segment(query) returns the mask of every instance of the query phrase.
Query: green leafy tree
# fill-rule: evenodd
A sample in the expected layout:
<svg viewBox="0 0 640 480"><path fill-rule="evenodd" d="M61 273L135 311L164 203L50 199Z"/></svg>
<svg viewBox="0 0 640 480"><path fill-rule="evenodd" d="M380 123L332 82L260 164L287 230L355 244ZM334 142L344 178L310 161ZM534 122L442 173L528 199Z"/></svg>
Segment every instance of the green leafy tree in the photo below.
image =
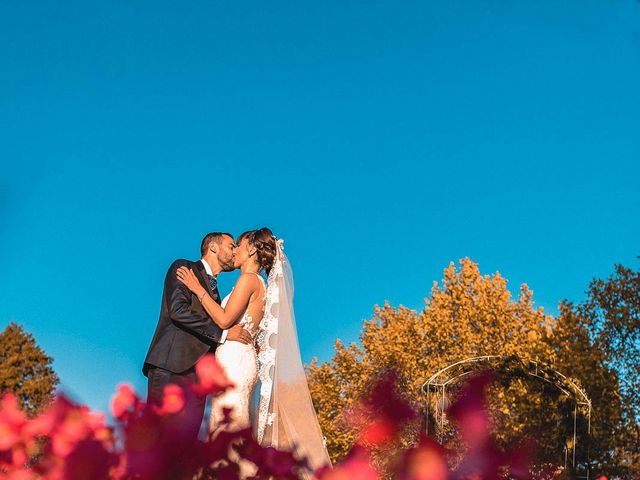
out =
<svg viewBox="0 0 640 480"><path fill-rule="evenodd" d="M36 414L51 401L56 386L59 380L52 367L53 359L44 352L36 343L34 337L20 326L11 322L0 335L0 394L10 391L18 396L21 408L31 416Z"/></svg>
<svg viewBox="0 0 640 480"><path fill-rule="evenodd" d="M623 464L620 434L625 407L620 395L620 375L611 365L609 353L594 341L590 328L590 323L580 312L580 307L564 300L559 307L560 312L552 330L546 339L552 351L550 358L556 368L571 377L587 394L591 402L591 434L586 435L584 423L580 426L582 442L578 445L579 457L591 459L591 470L597 473L606 473L608 477L634 478ZM566 411L567 416L571 416L572 404Z"/></svg>
<svg viewBox="0 0 640 480"><path fill-rule="evenodd" d="M604 353L604 360L610 368L618 373L620 388L616 392L619 396L622 407L620 422L610 427L611 435L617 438L614 454L619 460L619 465L635 478L640 478L640 269L636 270L616 264L614 273L607 279L594 279L589 286L587 300L575 308L575 314L583 318L596 348Z"/></svg>

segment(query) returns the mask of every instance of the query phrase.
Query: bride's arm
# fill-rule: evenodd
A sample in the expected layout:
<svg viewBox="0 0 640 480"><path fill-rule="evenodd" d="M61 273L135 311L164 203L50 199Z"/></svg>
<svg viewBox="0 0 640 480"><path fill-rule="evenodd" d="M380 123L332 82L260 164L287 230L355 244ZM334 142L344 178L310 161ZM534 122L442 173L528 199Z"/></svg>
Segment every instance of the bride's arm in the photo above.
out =
<svg viewBox="0 0 640 480"><path fill-rule="evenodd" d="M185 284L197 297L209 315L218 326L223 329L227 329L232 325L240 318L247 308L252 294L255 290L254 275L248 274L241 274L224 309L210 297L207 291L200 283L192 270L182 266L177 272L178 280Z"/></svg>

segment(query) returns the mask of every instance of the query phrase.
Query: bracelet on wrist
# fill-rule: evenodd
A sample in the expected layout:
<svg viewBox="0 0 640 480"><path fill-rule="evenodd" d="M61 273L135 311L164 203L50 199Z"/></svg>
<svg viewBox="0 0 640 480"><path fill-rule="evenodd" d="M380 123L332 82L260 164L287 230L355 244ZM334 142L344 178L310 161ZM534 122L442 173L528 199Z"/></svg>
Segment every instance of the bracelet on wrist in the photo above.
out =
<svg viewBox="0 0 640 480"><path fill-rule="evenodd" d="M205 291L199 298L199 302L202 303L203 299L207 292Z"/></svg>

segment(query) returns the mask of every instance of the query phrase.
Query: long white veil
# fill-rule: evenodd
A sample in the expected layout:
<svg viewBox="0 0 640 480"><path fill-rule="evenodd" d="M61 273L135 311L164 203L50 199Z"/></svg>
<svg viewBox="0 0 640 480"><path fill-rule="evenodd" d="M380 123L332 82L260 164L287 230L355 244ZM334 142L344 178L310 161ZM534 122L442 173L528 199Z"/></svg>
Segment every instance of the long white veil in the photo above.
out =
<svg viewBox="0 0 640 480"><path fill-rule="evenodd" d="M257 439L260 444L286 450L293 450L297 456L306 458L312 470L331 463L324 443L323 437L312 402L300 354L293 305L293 278L290 264L284 253L284 240L278 240L276 260L268 277L265 310L258 335L259 355L259 376L261 383L257 427ZM306 472L309 478L312 472Z"/></svg>

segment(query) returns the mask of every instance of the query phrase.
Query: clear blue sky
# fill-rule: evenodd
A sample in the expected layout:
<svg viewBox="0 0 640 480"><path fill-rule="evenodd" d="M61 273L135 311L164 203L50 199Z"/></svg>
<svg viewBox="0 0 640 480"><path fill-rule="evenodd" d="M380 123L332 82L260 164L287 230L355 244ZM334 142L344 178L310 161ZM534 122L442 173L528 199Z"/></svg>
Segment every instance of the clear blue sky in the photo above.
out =
<svg viewBox="0 0 640 480"><path fill-rule="evenodd" d="M0 3L0 257L0 329L12 320L24 325L54 359L65 390L94 407L104 408L118 380L129 380L142 392L147 384L139 371L157 320L164 273L174 258L197 259L200 239L209 230L241 231L266 225L284 239L296 276L296 303L303 360L330 358L334 339L356 340L363 319L371 317L373 306L386 300L418 309L447 264L469 255L485 273L502 272L514 293L523 281L534 290L534 300L554 314L561 298L580 300L591 277L608 275L617 261L637 268L640 243L640 3L634 0L586 1L243 2L114 0L5 2ZM227 292L234 278L228 274L221 287Z"/></svg>

